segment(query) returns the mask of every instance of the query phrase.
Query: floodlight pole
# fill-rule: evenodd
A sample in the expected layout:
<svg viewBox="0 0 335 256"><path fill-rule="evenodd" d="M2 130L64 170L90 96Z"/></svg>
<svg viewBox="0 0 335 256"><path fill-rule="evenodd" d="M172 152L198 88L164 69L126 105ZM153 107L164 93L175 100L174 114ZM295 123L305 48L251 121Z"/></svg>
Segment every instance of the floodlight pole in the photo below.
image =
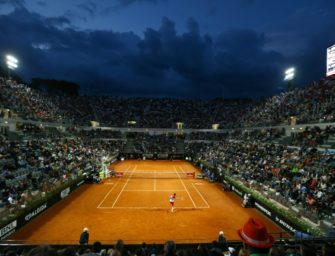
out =
<svg viewBox="0 0 335 256"><path fill-rule="evenodd" d="M293 87L293 79L289 80L288 79L287 86L287 91L291 91Z"/></svg>

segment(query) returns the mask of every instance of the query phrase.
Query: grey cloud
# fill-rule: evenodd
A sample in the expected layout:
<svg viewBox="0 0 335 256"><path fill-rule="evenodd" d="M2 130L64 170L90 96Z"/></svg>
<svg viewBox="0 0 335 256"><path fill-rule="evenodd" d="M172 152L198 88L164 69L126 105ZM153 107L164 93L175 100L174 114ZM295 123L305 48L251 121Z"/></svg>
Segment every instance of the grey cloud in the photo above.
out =
<svg viewBox="0 0 335 256"><path fill-rule="evenodd" d="M244 29L224 31L216 37L201 34L198 24L195 19L190 19L187 25L188 31L178 35L173 21L166 17L162 18L159 29L147 28L142 38L132 32L122 33L110 30L100 30L82 31L72 28L70 20L63 17L45 18L44 16L32 13L23 8L18 8L13 12L6 15L0 15L0 42L0 52L10 51L16 54L20 60L20 66L18 72L27 80L34 76L49 78L70 80L81 84L83 91L99 94L104 93L123 95L160 96L164 95L170 97L215 97L224 93L224 97L259 97L274 94L282 80L282 71L287 63L296 62L302 70L316 70L313 76L320 71L312 66L321 66L320 50L328 44L321 38L308 42L311 57L297 56L286 57L280 53L272 50L267 50L267 45L272 39L265 33L259 33L253 30ZM300 72L299 76L304 77L299 83L311 78L311 74ZM47 48L32 46L34 45L48 45ZM328 41L332 40L333 36L329 34Z"/></svg>

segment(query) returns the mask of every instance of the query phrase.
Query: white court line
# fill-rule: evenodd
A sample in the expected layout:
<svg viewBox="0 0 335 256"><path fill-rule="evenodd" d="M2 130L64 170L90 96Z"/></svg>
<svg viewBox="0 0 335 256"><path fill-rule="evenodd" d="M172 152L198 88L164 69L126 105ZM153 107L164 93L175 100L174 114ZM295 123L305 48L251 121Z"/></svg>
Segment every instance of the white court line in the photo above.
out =
<svg viewBox="0 0 335 256"><path fill-rule="evenodd" d="M101 207L99 208L109 209L113 208L114 209L156 209L167 210L171 210L171 208L169 207L135 207L137 206L133 207L132 206L126 207L128 206L124 207L119 206L115 207ZM177 207L176 209L178 210L179 209L208 209L208 207Z"/></svg>
<svg viewBox="0 0 335 256"><path fill-rule="evenodd" d="M133 174L137 167L137 165L135 165L135 167L131 174L130 175L130 176L127 180L122 189L119 193L112 206L113 209L118 200L124 190L128 183L131 178L132 174Z"/></svg>
<svg viewBox="0 0 335 256"><path fill-rule="evenodd" d="M116 186L118 182L116 182L105 196L98 206L96 207L98 208L102 208L100 207L106 199Z"/></svg>
<svg viewBox="0 0 335 256"><path fill-rule="evenodd" d="M179 179L183 185L192 202L194 207L194 208L198 208L197 207L194 202L190 194L185 185L176 169L175 165L174 168L174 169L177 174L179 178Z"/></svg>
<svg viewBox="0 0 335 256"><path fill-rule="evenodd" d="M205 203L206 203L207 207L210 208L209 204L208 203L206 199L205 201L205 199L198 189L195 187L194 183L192 183L192 185L197 192ZM183 168L181 167L183 166L178 166L181 170L181 171L185 173Z"/></svg>
<svg viewBox="0 0 335 256"><path fill-rule="evenodd" d="M136 189L131 189L127 190L124 190L124 192L171 192L171 189L159 190L161 189L156 190L158 189L154 190L150 190ZM182 192L180 191L185 191L184 189L182 190L177 190L173 189L173 191Z"/></svg>
<svg viewBox="0 0 335 256"><path fill-rule="evenodd" d="M198 193L202 199L206 204L209 209L210 207L207 201L196 187L193 182L192 185L194 188Z"/></svg>
<svg viewBox="0 0 335 256"><path fill-rule="evenodd" d="M102 208L100 206L102 205L105 200L113 190L119 182L120 180L120 179L114 184L116 185L113 185L111 189L109 191L105 196L98 206L96 207L98 208ZM129 170L130 166L127 168L127 172Z"/></svg>
<svg viewBox="0 0 335 256"><path fill-rule="evenodd" d="M192 185L197 192L200 196L207 206L207 208L211 208L210 207L207 201L203 196L199 190L198 190L194 184L195 183L192 183ZM186 173L182 167L183 166L178 166L179 169L184 173ZM200 183L200 185L204 185L202 184ZM197 183L196 183L195 184L199 184Z"/></svg>

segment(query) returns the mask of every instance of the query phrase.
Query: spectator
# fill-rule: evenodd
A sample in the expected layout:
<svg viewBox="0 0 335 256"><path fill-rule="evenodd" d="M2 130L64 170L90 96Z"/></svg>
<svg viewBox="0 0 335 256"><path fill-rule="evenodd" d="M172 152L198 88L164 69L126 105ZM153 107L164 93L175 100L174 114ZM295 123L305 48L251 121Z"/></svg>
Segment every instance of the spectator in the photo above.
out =
<svg viewBox="0 0 335 256"><path fill-rule="evenodd" d="M100 241L97 241L93 243L93 247L92 250L95 256L99 256L103 255L103 252L105 252L105 249L102 249L102 245Z"/></svg>
<svg viewBox="0 0 335 256"><path fill-rule="evenodd" d="M317 252L315 244L306 243L302 243L300 246L300 255L303 256L313 256L317 255Z"/></svg>
<svg viewBox="0 0 335 256"><path fill-rule="evenodd" d="M115 250L113 251L116 251L120 253L121 255L122 256L129 256L130 254L126 248L125 247L123 240L120 239L116 242L115 246Z"/></svg>
<svg viewBox="0 0 335 256"><path fill-rule="evenodd" d="M335 255L335 244L329 243L327 243L323 245L322 248L322 256Z"/></svg>
<svg viewBox="0 0 335 256"><path fill-rule="evenodd" d="M226 239L224 235L224 232L222 231L219 232L218 240L219 248L220 246L221 250L225 250L227 247L227 243Z"/></svg>
<svg viewBox="0 0 335 256"><path fill-rule="evenodd" d="M89 230L86 226L83 230L83 231L80 236L79 243L81 245L87 245L89 241Z"/></svg>
<svg viewBox="0 0 335 256"><path fill-rule="evenodd" d="M176 246L174 242L175 241L170 241L172 240L168 241L167 241L164 246L164 256L176 256Z"/></svg>
<svg viewBox="0 0 335 256"><path fill-rule="evenodd" d="M53 248L48 245L40 245L36 247L35 247L28 252L27 255L28 256L52 256L57 255L57 253Z"/></svg>
<svg viewBox="0 0 335 256"><path fill-rule="evenodd" d="M218 241L213 241L211 246L210 253L211 256L221 256L223 252L223 250L221 249L219 244Z"/></svg>
<svg viewBox="0 0 335 256"><path fill-rule="evenodd" d="M266 228L264 224L260 220L249 218L249 220L244 224L243 228L238 230L238 234L248 252L249 256L263 255L264 256L270 256L269 252L274 242L274 238L268 233Z"/></svg>

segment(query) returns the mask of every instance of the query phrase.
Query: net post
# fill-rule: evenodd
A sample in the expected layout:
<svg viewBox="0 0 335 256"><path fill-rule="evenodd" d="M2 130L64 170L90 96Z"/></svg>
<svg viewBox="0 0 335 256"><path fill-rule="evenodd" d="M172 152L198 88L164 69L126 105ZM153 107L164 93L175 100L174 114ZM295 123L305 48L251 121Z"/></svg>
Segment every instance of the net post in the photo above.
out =
<svg viewBox="0 0 335 256"><path fill-rule="evenodd" d="M122 178L123 176L123 172L116 172L115 175L117 178Z"/></svg>
<svg viewBox="0 0 335 256"><path fill-rule="evenodd" d="M186 175L186 177L191 178L195 178L195 172L187 172Z"/></svg>

